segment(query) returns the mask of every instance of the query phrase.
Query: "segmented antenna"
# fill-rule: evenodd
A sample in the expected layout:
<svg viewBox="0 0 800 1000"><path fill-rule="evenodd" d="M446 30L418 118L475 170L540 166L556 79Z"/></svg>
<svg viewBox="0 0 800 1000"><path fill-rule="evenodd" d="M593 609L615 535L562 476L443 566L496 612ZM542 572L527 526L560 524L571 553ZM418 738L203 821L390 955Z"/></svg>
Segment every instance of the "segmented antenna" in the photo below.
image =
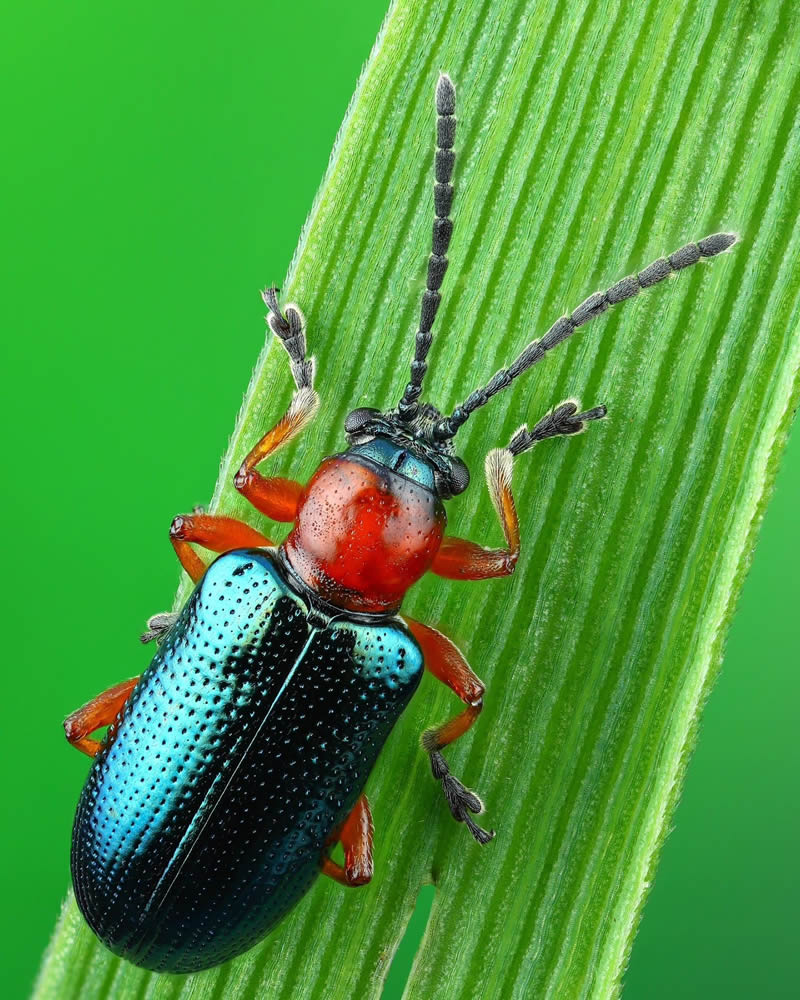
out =
<svg viewBox="0 0 800 1000"><path fill-rule="evenodd" d="M450 215L454 191L451 181L455 161L454 144L456 127L455 108L455 89L448 75L442 74L439 78L436 89L437 131L437 148L435 154L435 173L434 196L435 215L432 238L432 250L428 264L426 288L422 300L419 328L415 339L415 354L411 366L411 378L398 405L398 414L403 421L411 421L417 415L422 384L427 368L426 360L432 341L431 331L441 300L439 292L448 265L447 252L452 235L453 225Z"/></svg>
<svg viewBox="0 0 800 1000"><path fill-rule="evenodd" d="M270 311L267 316L267 323L272 331L279 339L289 355L291 372L298 389L313 388L314 374L314 360L305 358L306 350L305 323L302 314L296 306L290 304L285 307L285 316L280 310L277 298L278 288L270 287L261 291L262 299Z"/></svg>
<svg viewBox="0 0 800 1000"><path fill-rule="evenodd" d="M510 366L497 372L485 386L474 391L450 416L436 422L433 435L440 440L452 438L475 410L485 405L492 396L506 388L520 375L543 358L545 354L573 334L576 329L602 313L611 305L617 304L662 281L670 274L695 264L703 257L713 257L725 251L736 242L736 237L729 233L716 233L694 243L689 243L667 257L658 259L637 274L625 277L605 291L592 294L568 316L560 317L540 340L531 342Z"/></svg>

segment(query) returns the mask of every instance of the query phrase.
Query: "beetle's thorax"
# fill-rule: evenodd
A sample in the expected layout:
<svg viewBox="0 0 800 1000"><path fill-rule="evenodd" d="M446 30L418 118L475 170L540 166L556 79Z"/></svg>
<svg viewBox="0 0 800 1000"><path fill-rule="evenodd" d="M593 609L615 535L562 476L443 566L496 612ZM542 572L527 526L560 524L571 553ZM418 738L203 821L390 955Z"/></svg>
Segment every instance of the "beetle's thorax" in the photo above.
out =
<svg viewBox="0 0 800 1000"><path fill-rule="evenodd" d="M386 467L351 452L324 460L302 493L294 526L283 545L284 554L299 577L325 600L344 609L362 612L382 612L398 609L406 590L429 569L442 540L446 519L443 504L432 491Z"/></svg>

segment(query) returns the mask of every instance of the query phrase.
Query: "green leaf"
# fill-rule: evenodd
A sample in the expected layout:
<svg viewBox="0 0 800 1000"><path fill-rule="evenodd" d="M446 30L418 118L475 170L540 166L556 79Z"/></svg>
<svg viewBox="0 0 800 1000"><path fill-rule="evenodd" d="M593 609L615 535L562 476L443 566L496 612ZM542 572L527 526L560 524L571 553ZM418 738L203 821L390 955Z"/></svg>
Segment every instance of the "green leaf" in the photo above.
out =
<svg viewBox="0 0 800 1000"><path fill-rule="evenodd" d="M459 92L456 229L426 387L433 401L449 409L587 294L710 232L731 229L742 239L729 255L702 263L595 321L470 420L459 437L460 452L473 469L474 486L451 504L451 530L490 545L501 538L479 471L486 451L569 395L609 404L609 418L578 438L547 441L516 463L515 486L524 550L515 578L467 585L427 578L409 596L407 611L448 631L489 686L479 725L448 755L454 772L482 793L497 840L482 849L451 818L417 741L423 728L457 710L453 697L429 677L395 731L368 787L376 824L376 875L370 886L349 892L323 878L265 943L225 967L192 977L158 977L135 969L103 950L68 899L36 987L37 998L378 997L421 885L436 884L434 908L406 990L413 998L614 996L680 787L701 708L719 666L724 640L798 398L800 37L793 3L685 3L536 0L397 0L357 89L284 289L305 310L323 403L318 421L275 467L307 477L321 456L341 448L344 413L360 403L388 407L405 383L430 237L433 89L439 68L448 69ZM231 488L232 473L249 447L282 413L292 393L284 352L270 343L257 367L223 467L214 507L258 521Z"/></svg>

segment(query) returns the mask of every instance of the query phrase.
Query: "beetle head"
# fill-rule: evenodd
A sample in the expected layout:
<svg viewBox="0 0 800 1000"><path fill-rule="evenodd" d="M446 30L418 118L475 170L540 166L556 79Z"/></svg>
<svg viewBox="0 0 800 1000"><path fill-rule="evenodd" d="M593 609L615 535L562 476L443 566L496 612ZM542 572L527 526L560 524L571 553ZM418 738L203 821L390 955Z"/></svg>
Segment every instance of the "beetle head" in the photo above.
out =
<svg viewBox="0 0 800 1000"><path fill-rule="evenodd" d="M422 403L412 420L403 420L397 411L382 412L373 408L363 407L351 411L344 422L351 452L361 455L417 482L445 500L463 492L469 484L470 476L467 466L455 453L451 440L437 438L435 431L443 416L432 404Z"/></svg>

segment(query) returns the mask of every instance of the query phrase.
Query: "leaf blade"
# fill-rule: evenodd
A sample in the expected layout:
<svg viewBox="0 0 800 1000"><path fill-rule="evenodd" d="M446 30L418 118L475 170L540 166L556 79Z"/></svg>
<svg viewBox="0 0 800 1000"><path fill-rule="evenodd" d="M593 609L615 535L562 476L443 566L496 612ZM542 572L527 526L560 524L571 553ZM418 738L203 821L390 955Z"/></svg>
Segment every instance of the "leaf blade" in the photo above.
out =
<svg viewBox="0 0 800 1000"><path fill-rule="evenodd" d="M409 614L447 624L491 687L476 735L451 754L455 771L481 790L502 840L481 854L449 820L417 748L417 732L454 707L427 679L369 784L378 833L377 882L355 895L321 882L280 930L229 968L182 980L153 977L109 962L72 912L43 973L38 995L79 995L51 992L58 961L97 956L80 995L101 995L111 978L114 996L377 995L420 885L433 878L440 890L407 993L424 996L511 995L608 996L616 989L649 874L672 807L700 703L710 683L798 392L796 207L799 177L793 113L798 86L790 4L773 3L753 23L732 3L674 6L603 3L496 3L395 4L360 85L286 285L309 319L309 338L337 398L324 397L321 419L290 453L292 467L310 473L319 455L339 448L343 414L360 402L387 406L403 387L430 219L429 163L434 72L444 65L459 83L460 119L455 241L431 358L430 386L440 404L453 404L568 306L685 241L731 225L745 240L730 258L703 265L585 329L518 389L494 400L492 417L470 420L458 444L473 467L519 423L579 388L587 403L609 401L612 417L578 441L551 442L516 465L515 490L523 518L524 563L514 580L460 587L427 580L409 598ZM245 450L287 403L290 389L281 352L270 347L261 359L226 460L214 503L237 515L247 510L228 484ZM500 540L486 496L476 484L453 511L451 529L482 541ZM493 628L470 632L489 606Z"/></svg>

